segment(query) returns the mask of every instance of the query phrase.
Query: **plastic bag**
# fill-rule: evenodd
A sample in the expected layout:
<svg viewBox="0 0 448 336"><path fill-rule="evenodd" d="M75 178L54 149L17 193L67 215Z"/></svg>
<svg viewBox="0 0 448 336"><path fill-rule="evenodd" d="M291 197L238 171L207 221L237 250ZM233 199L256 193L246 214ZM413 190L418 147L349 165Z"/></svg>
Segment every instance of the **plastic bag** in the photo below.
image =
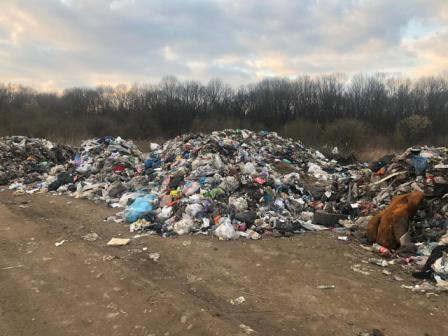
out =
<svg viewBox="0 0 448 336"><path fill-rule="evenodd" d="M328 178L328 173L322 170L322 168L318 165L311 162L309 162L308 165L308 173L312 174L315 178L320 179L327 180Z"/></svg>
<svg viewBox="0 0 448 336"><path fill-rule="evenodd" d="M186 207L185 212L186 214L193 218L197 216L197 214L203 211L203 206L200 204L190 204Z"/></svg>
<svg viewBox="0 0 448 336"><path fill-rule="evenodd" d="M145 194L141 192L132 192L130 193L126 193L121 196L118 203L122 207L126 207L130 201L134 201L136 198L140 197L145 196ZM80 185L79 183L78 185Z"/></svg>
<svg viewBox="0 0 448 336"><path fill-rule="evenodd" d="M421 156L417 155L413 155L410 160L411 164L414 169L415 174L418 176L423 174L427 168L428 164L428 160L425 158Z"/></svg>
<svg viewBox="0 0 448 336"><path fill-rule="evenodd" d="M225 166L224 165L221 158L219 154L215 154L213 158L213 166L217 169L221 169Z"/></svg>
<svg viewBox="0 0 448 336"><path fill-rule="evenodd" d="M230 218L224 218L224 217L220 219L220 223L218 227L216 229L214 233L219 239L226 240L237 239L239 236L232 225L231 222Z"/></svg>
<svg viewBox="0 0 448 336"><path fill-rule="evenodd" d="M200 184L197 182L188 182L184 187L182 192L183 192L184 195L189 196L194 194L199 191L200 187Z"/></svg>
<svg viewBox="0 0 448 336"><path fill-rule="evenodd" d="M186 234L190 232L194 224L191 218L187 216L184 216L180 221L176 222L173 226L173 231L177 233L178 235L182 235Z"/></svg>
<svg viewBox="0 0 448 336"><path fill-rule="evenodd" d="M219 188L220 188L226 192L233 192L237 190L239 186L239 182L235 177L231 176L228 176L224 178L219 186Z"/></svg>
<svg viewBox="0 0 448 336"><path fill-rule="evenodd" d="M228 202L229 205L235 207L235 209L237 212L241 212L247 209L248 208L248 204L246 200L242 197L236 197L230 196Z"/></svg>
<svg viewBox="0 0 448 336"><path fill-rule="evenodd" d="M165 220L171 217L172 216L173 208L168 206L164 206L161 210L157 217L160 220Z"/></svg>
<svg viewBox="0 0 448 336"><path fill-rule="evenodd" d="M250 162L247 162L242 168L242 172L245 174L251 175L255 175L256 173L256 168L254 164Z"/></svg>
<svg viewBox="0 0 448 336"><path fill-rule="evenodd" d="M153 203L155 199L155 196L149 194L142 197L139 197L134 200L132 204L127 207L124 211L124 217L127 222L132 223L138 219L143 217L149 213L153 211Z"/></svg>
<svg viewBox="0 0 448 336"><path fill-rule="evenodd" d="M436 274L442 276L443 279L447 278L448 280L448 254L445 252L443 252L443 256L442 257L437 259L432 266L432 268Z"/></svg>

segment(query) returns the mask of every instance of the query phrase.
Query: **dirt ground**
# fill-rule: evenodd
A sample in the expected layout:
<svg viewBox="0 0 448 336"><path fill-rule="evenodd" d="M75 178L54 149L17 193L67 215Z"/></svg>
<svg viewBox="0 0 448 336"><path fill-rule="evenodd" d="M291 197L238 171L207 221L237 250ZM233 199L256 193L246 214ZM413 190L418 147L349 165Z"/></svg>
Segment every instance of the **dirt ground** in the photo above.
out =
<svg viewBox="0 0 448 336"><path fill-rule="evenodd" d="M104 218L116 210L89 201L43 194L15 196L6 190L0 194L0 336L32 335L145 335L333 335L355 335L378 328L386 335L448 335L448 295L432 296L413 292L399 286L413 283L412 278L397 265L388 266L393 275L384 275L380 266L364 263L372 254L364 250L354 241L348 242L337 240L337 234L330 232L310 233L288 238L264 238L258 241L220 241L212 237L185 236L176 238L149 236L132 239L129 245L120 247L105 246L110 237L133 237L125 225L105 222ZM81 237L92 231L100 237L91 243ZM232 305L229 300L244 296L246 302ZM371 274L367 275L352 270L354 263ZM149 253L160 253L159 261L151 260ZM335 289L319 289L318 285L335 285ZM393 276L401 276L405 281L396 281ZM54 244L66 240L61 246Z"/></svg>

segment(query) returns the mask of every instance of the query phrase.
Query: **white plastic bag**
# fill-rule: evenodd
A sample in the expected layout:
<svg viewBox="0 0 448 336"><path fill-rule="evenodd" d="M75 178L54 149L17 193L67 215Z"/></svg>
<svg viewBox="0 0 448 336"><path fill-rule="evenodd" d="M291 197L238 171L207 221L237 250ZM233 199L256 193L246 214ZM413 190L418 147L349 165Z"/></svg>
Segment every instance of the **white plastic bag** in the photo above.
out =
<svg viewBox="0 0 448 336"><path fill-rule="evenodd" d="M234 206L237 211L237 212L241 212L247 209L248 208L248 204L246 200L242 197L236 197L230 196L228 200L228 204L231 206Z"/></svg>
<svg viewBox="0 0 448 336"><path fill-rule="evenodd" d="M219 239L224 240L229 240L236 239L240 236L238 234L232 226L230 218L223 218L225 217L221 218L219 226L216 229L214 233Z"/></svg>
<svg viewBox="0 0 448 336"><path fill-rule="evenodd" d="M188 216L189 216L193 218L197 216L196 215L202 211L203 211L203 206L200 204L190 204L186 207L185 212Z"/></svg>
<svg viewBox="0 0 448 336"><path fill-rule="evenodd" d="M448 276L448 254L444 252L442 256L442 257L437 259L432 266L432 267L434 271L437 275L441 275L444 278Z"/></svg>
<svg viewBox="0 0 448 336"><path fill-rule="evenodd" d="M184 216L183 219L177 222L173 225L173 231L180 235L188 234L191 230L194 224L192 219L190 217L186 216Z"/></svg>

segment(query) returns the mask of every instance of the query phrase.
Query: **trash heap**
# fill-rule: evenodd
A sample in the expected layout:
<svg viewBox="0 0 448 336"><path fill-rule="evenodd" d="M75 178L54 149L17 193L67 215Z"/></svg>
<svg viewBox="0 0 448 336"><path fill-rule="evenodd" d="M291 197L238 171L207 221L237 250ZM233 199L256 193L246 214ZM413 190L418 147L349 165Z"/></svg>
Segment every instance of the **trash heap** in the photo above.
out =
<svg viewBox="0 0 448 336"><path fill-rule="evenodd" d="M385 208L394 196L420 190L425 194L424 204L417 213L411 224L415 241L427 243L437 242L446 231L448 226L448 149L444 147L423 147L421 148L410 148L401 154L375 163L371 167L373 172L370 187L366 194L372 195L372 203L379 209Z"/></svg>
<svg viewBox="0 0 448 336"><path fill-rule="evenodd" d="M388 206L394 196L415 191L423 192L425 196L423 204L411 220L410 225L412 240L417 246L416 256L402 259L410 261L409 268L416 270L416 266L423 266L428 258L436 247L448 249L448 149L444 147L424 147L420 148L410 148L398 156L387 156L371 165L371 182L363 188L360 197L371 201L373 210L378 211ZM433 277L436 281L434 285L428 282L411 286L403 286L416 291L429 291L448 290L448 255L443 255L430 266L433 272Z"/></svg>
<svg viewBox="0 0 448 336"><path fill-rule="evenodd" d="M63 164L72 158L74 154L74 150L69 146L55 144L45 139L31 138L23 136L11 136L0 138L0 185L5 185L13 182L16 187L42 182L43 177L54 167L57 165Z"/></svg>
<svg viewBox="0 0 448 336"><path fill-rule="evenodd" d="M23 192L45 191L105 202L110 206L125 209L107 220L129 223L131 232L144 230L166 236L192 233L214 235L222 239L235 239L239 237L258 239L263 234L285 236L311 230L321 230L342 225L345 236L339 236L339 240L348 240L351 234L362 236L370 215L386 207L395 196L417 190L425 194L424 204L411 221L412 241L418 245L416 262L423 262L437 246L448 246L448 149L443 147L410 148L400 155L390 155L368 166L364 164L341 165L317 151L306 147L300 142L280 137L277 133L242 130L225 130L206 134L185 134L168 141L160 146L152 143L150 152L145 155L131 142L118 137L104 137L87 140L78 148L56 145L46 140L17 136L0 138L0 185L9 184L11 189ZM439 287L448 288L448 255L443 254L432 266ZM370 249L388 256L392 255L377 243Z"/></svg>
<svg viewBox="0 0 448 336"><path fill-rule="evenodd" d="M227 130L208 134L187 134L168 141L161 147L152 143L152 149L145 159L141 151L130 141L112 137L104 137L87 140L77 149L66 146L57 146L45 140L11 137L17 148L13 150L3 144L2 155L14 158L4 162L14 162L20 167L29 155L28 145L33 143L36 153L26 169L4 169L19 172L21 175L8 175L4 182L11 183L10 189L29 192L45 191L105 202L112 207L124 207L124 211L113 218L116 222L125 221L131 224L131 231L148 229L164 235L194 233L214 233L224 239L231 239L239 236L258 238L260 233L288 234L310 230L325 229L336 224L339 218L352 214L351 199L349 188L353 181L361 181L368 175L356 165L342 167L334 160L330 160L318 151L307 148L302 143L283 138L275 133L240 130ZM50 161L48 152L57 158ZM320 217L315 223L326 225L315 225L312 220ZM18 152L28 154L20 156Z"/></svg>
<svg viewBox="0 0 448 336"><path fill-rule="evenodd" d="M119 137L102 137L84 141L72 159L65 164L54 167L45 181L48 191L71 195L80 198L85 198L91 200L99 200L104 201L110 205L115 204L123 193L139 189L144 189L146 185L146 178L142 174L144 170L143 159L143 154L132 141L126 141Z"/></svg>
<svg viewBox="0 0 448 336"><path fill-rule="evenodd" d="M145 228L166 235L176 234L180 235L192 232L208 234L212 232L223 239L232 239L240 236L257 239L261 233L285 234L326 228L311 223L315 210L325 208L334 212L341 212L346 204L347 186L351 176L350 169L338 165L336 161L331 161L319 152L305 147L302 143L280 137L275 133L261 132L257 133L246 130L226 130L209 134L190 134L179 136L165 143L162 147L150 152L145 163L145 174L148 179L148 193L137 198L125 210L123 214L125 221L132 223L131 230Z"/></svg>

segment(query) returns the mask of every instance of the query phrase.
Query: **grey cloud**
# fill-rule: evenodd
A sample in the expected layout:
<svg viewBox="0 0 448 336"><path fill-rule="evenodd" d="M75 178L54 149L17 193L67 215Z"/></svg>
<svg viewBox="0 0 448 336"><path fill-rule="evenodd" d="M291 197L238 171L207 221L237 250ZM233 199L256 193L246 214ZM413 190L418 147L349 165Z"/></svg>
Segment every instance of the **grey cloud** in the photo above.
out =
<svg viewBox="0 0 448 336"><path fill-rule="evenodd" d="M284 76L330 72L391 71L411 71L424 61L416 49L403 42L404 34L410 22L417 21L425 25L448 27L448 18L440 15L448 6L444 0L423 1L419 0L353 0L349 1L321 0L308 1L278 0L215 1L195 0L174 0L154 1L132 0L71 0L59 1L41 0L38 5L32 1L19 0L0 4L0 81L26 80L28 85L39 86L40 81L53 80L57 87L76 85L95 85L96 81L113 79L128 82L155 80L169 74L190 79L207 80L217 76L234 85L256 80L263 73ZM170 48L170 58L163 53L166 47ZM11 40L16 29L16 41ZM448 42L440 41L445 49ZM193 68L191 64L204 64ZM2 18L2 11L9 14Z"/></svg>

